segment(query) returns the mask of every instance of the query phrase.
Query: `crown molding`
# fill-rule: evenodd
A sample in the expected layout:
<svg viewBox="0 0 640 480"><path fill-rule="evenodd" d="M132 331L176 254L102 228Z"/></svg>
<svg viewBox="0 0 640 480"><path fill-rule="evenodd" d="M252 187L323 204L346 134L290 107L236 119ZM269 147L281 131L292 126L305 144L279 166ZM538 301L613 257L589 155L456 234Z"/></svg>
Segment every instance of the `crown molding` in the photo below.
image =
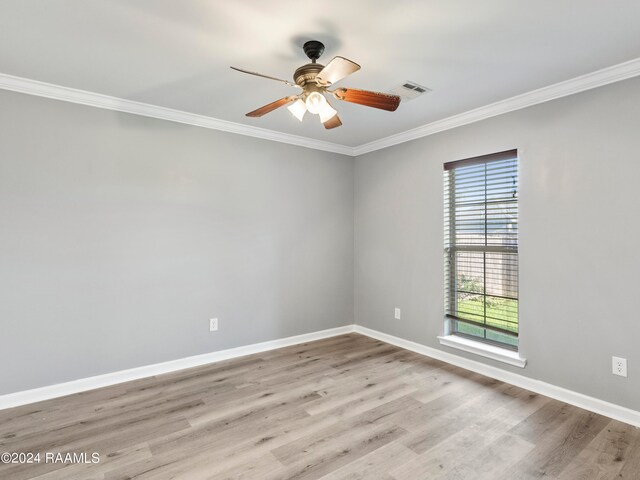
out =
<svg viewBox="0 0 640 480"><path fill-rule="evenodd" d="M640 57L632 60L500 101L377 140L354 147L327 142L237 123L206 116L57 85L0 73L0 89L18 92L100 108L150 117L273 141L350 156L354 157L496 116L627 79L640 75Z"/></svg>
<svg viewBox="0 0 640 480"><path fill-rule="evenodd" d="M28 79L0 73L0 89L8 90L73 103L154 118L216 130L254 137L303 147L352 156L354 148L329 142L322 141L228 121L206 116L130 100Z"/></svg>
<svg viewBox="0 0 640 480"><path fill-rule="evenodd" d="M631 78L640 75L640 57L632 60L577 77L484 106L412 129L358 146L353 149L353 156L357 156L423 137L506 113L518 110L563 97Z"/></svg>

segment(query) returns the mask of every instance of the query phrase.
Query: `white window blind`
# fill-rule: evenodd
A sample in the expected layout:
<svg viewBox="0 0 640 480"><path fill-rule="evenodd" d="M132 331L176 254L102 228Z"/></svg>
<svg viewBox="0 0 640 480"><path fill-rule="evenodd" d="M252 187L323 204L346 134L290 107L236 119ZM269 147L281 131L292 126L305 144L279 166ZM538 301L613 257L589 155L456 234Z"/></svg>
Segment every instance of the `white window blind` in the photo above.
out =
<svg viewBox="0 0 640 480"><path fill-rule="evenodd" d="M517 350L518 340L518 161L516 150L493 154L444 164L445 226L445 312L450 322L452 334L464 336Z"/></svg>

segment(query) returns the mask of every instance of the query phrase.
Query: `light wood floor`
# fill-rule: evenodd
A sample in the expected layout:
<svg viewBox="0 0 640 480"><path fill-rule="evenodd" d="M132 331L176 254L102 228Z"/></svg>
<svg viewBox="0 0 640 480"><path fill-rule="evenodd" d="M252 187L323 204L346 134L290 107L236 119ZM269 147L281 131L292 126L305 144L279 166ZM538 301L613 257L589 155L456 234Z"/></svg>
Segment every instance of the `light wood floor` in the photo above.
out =
<svg viewBox="0 0 640 480"><path fill-rule="evenodd" d="M247 479L271 480L280 479L370 480L471 479L640 479L640 430L630 426L354 333L337 337L65 397L0 412L0 452L99 452L99 464L60 464L0 465L0 479Z"/></svg>

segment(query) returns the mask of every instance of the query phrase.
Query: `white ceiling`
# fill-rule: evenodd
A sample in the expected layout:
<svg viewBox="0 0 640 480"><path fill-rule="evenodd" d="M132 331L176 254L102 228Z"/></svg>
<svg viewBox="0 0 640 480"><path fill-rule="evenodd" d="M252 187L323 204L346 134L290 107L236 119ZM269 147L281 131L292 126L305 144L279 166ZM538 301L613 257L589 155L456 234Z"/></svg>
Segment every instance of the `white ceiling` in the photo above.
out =
<svg viewBox="0 0 640 480"><path fill-rule="evenodd" d="M225 120L349 146L355 146L609 66L640 57L640 1L634 0L427 0L367 0L335 1L267 0L1 0L0 5L0 73L18 76L214 117ZM339 54L360 63L363 68L338 85L384 91L408 79L431 88L433 92L401 105L395 114L334 100L344 125L326 132L316 117L308 115L300 124L284 107L260 119L244 117L245 113L297 90L286 85L232 71L231 65L290 80L295 68L308 62L300 46L308 39L320 39L327 47L320 64Z"/></svg>

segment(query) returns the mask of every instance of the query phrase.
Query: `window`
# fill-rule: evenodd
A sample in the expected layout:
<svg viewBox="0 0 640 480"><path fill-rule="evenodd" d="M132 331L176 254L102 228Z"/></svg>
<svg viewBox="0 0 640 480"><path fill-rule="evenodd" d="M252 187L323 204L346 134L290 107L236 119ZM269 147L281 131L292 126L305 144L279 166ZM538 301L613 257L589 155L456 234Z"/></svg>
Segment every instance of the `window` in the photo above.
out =
<svg viewBox="0 0 640 480"><path fill-rule="evenodd" d="M513 150L444 164L445 226L445 313L449 323L449 333L515 350L518 346L518 166L517 151Z"/></svg>

